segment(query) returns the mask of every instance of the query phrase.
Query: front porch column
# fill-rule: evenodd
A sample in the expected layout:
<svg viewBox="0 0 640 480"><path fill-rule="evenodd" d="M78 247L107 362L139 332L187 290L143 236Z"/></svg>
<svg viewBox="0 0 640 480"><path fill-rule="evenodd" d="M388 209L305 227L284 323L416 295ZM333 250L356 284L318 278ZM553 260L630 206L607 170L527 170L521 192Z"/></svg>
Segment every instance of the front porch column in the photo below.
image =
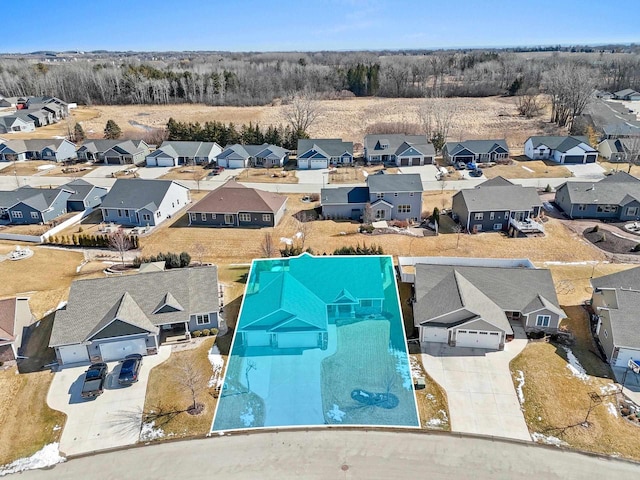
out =
<svg viewBox="0 0 640 480"><path fill-rule="evenodd" d="M189 322L187 321L184 322L185 330L185 336L187 340L189 340L191 339L191 335L189 329Z"/></svg>

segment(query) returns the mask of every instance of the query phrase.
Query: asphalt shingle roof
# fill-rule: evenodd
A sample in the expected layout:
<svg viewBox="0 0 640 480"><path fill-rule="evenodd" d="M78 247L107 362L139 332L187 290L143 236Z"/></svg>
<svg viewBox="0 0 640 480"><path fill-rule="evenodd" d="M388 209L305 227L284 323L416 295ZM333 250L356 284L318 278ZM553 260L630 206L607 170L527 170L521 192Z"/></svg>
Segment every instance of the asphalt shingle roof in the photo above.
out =
<svg viewBox="0 0 640 480"><path fill-rule="evenodd" d="M299 157L305 153L312 149L321 153L326 157L338 157L347 152L353 156L353 142L345 142L340 139L299 139L297 152Z"/></svg>
<svg viewBox="0 0 640 480"><path fill-rule="evenodd" d="M0 191L0 207L5 208L9 208L21 202L39 211L45 211L62 192L67 190L62 187L50 189L45 188L44 189L24 186L12 191Z"/></svg>
<svg viewBox="0 0 640 480"><path fill-rule="evenodd" d="M262 158L275 158L279 159L286 155L289 151L279 146L267 144L257 145L247 145L235 144L226 147L217 157L217 160L229 158L227 157L246 159L259 156Z"/></svg>
<svg viewBox="0 0 640 480"><path fill-rule="evenodd" d="M164 141L159 148L156 155L161 152L174 158L181 157L193 158L196 157L208 157L214 147L219 145L215 142L180 141Z"/></svg>
<svg viewBox="0 0 640 480"><path fill-rule="evenodd" d="M490 153L499 147L503 148L507 153L509 150L505 139L497 139L495 140L469 140L461 142L447 142L446 144L447 152L452 156L465 149L469 150L475 154L486 154Z"/></svg>
<svg viewBox="0 0 640 480"><path fill-rule="evenodd" d="M64 139L30 139L26 140L9 140L4 145L0 145L0 154L5 148L16 153L21 153L35 151L40 152L46 148L50 148L54 151L57 151L61 144L67 140Z"/></svg>
<svg viewBox="0 0 640 480"><path fill-rule="evenodd" d="M422 182L420 174L384 174L380 175L369 175L367 178L367 184L371 194L395 192L422 192L423 190Z"/></svg>
<svg viewBox="0 0 640 480"><path fill-rule="evenodd" d="M586 137L580 136L534 136L530 137L532 141L534 149L542 145L554 150L564 153L573 148L582 145L582 149L586 152L596 152L596 150L589 145L589 141Z"/></svg>
<svg viewBox="0 0 640 480"><path fill-rule="evenodd" d="M147 207L153 210L158 208L172 184L176 184L186 188L179 183L169 180L129 179L117 179L108 194L103 198L101 208L118 208L141 209Z"/></svg>
<svg viewBox="0 0 640 480"><path fill-rule="evenodd" d="M542 202L535 187L524 187L520 185L516 185L501 177L498 177L487 181L473 188L463 189L456 193L454 197L461 196L469 212L490 211L497 211L501 210L510 211L528 211L534 206L542 206Z"/></svg>
<svg viewBox="0 0 640 480"><path fill-rule="evenodd" d="M567 182L559 186L557 190L566 190L568 194L570 203L575 204L604 204L623 205L629 202L624 199L629 197L640 201L640 180L622 171L617 172L598 181L577 181Z"/></svg>
<svg viewBox="0 0 640 480"><path fill-rule="evenodd" d="M425 135L384 134L371 134L364 137L364 145L368 155L381 155L386 154L399 155L411 147L426 156L435 155L435 151L433 145L429 143Z"/></svg>
<svg viewBox="0 0 640 480"><path fill-rule="evenodd" d="M286 202L288 197L273 193L247 187L234 181L229 181L208 194L188 209L188 212L205 213L237 213L242 212L277 213Z"/></svg>
<svg viewBox="0 0 640 480"><path fill-rule="evenodd" d="M325 188L321 189L321 204L325 205L363 204L369 202L369 191L368 187L339 187L337 188Z"/></svg>

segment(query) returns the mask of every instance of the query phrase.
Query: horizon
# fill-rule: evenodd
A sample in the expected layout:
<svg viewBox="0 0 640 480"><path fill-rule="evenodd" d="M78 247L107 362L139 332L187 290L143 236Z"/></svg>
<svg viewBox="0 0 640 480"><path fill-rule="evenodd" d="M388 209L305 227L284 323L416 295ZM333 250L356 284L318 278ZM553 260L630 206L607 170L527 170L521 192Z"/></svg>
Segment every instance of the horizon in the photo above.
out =
<svg viewBox="0 0 640 480"><path fill-rule="evenodd" d="M439 4L428 0L418 4L405 0L321 0L311 3L288 0L273 0L265 10L265 2L250 0L229 4L208 3L197 0L183 0L178 11L166 0L113 0L108 11L99 3L77 4L71 0L49 0L44 6L37 0L25 0L19 4L11 3L3 7L6 23L17 25L25 18L46 22L53 20L68 22L69 28L58 28L54 37L8 36L3 47L4 54L27 54L40 52L198 52L242 53L331 52L534 48L578 46L631 45L640 40L633 15L620 16L614 1L541 0L516 4L503 0L488 0L479 5L470 0ZM616 24L615 32L601 27L606 23ZM570 20L563 24L556 22L557 18ZM593 7L598 9L598 16L591 15ZM73 16L65 16L63 12L72 12Z"/></svg>

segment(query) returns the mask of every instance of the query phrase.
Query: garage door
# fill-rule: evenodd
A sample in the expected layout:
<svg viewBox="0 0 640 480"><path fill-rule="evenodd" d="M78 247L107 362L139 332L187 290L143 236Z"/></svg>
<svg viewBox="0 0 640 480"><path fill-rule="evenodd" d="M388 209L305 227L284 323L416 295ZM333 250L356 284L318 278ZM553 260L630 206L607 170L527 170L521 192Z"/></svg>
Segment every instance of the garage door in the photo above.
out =
<svg viewBox="0 0 640 480"><path fill-rule="evenodd" d="M409 163L410 159L408 158L401 158L401 166L409 166Z"/></svg>
<svg viewBox="0 0 640 480"><path fill-rule="evenodd" d="M325 160L311 160L310 168L313 169L315 169L328 168L327 161Z"/></svg>
<svg viewBox="0 0 640 480"><path fill-rule="evenodd" d="M566 155L564 158L564 163L569 164L579 164L584 163L584 156L580 155Z"/></svg>
<svg viewBox="0 0 640 480"><path fill-rule="evenodd" d="M130 340L124 340L116 342L104 343L99 345L101 356L103 361L123 360L127 355L137 353L145 355L146 353L146 344L144 339L132 339Z"/></svg>
<svg viewBox="0 0 640 480"><path fill-rule="evenodd" d="M457 330L456 335L456 346L463 347L495 349L499 349L500 341L500 334L497 332L491 332L472 330Z"/></svg>
<svg viewBox="0 0 640 480"><path fill-rule="evenodd" d="M279 348L289 348L318 347L318 333L314 332L293 332L291 333L282 333L278 334L277 339Z"/></svg>
<svg viewBox="0 0 640 480"><path fill-rule="evenodd" d="M418 156L418 158L412 158L412 165L415 166L420 166L421 162L421 160Z"/></svg>
<svg viewBox="0 0 640 480"><path fill-rule="evenodd" d="M120 157L105 157L105 163L114 165L118 165L121 164L121 160Z"/></svg>
<svg viewBox="0 0 640 480"><path fill-rule="evenodd" d="M461 161L466 163L471 162L475 159L474 158L473 156L456 156L453 163Z"/></svg>
<svg viewBox="0 0 640 480"><path fill-rule="evenodd" d="M587 163L592 163L596 162L597 158L597 154L588 154L587 157Z"/></svg>
<svg viewBox="0 0 640 480"><path fill-rule="evenodd" d="M629 359L633 358L633 359L640 362L640 351L631 349L624 348L620 348L618 355L615 362L615 366L622 367L627 367L628 365Z"/></svg>
<svg viewBox="0 0 640 480"><path fill-rule="evenodd" d="M448 332L447 328L435 327L421 327L421 336L420 341L425 342L448 343Z"/></svg>
<svg viewBox="0 0 640 480"><path fill-rule="evenodd" d="M245 342L246 346L270 346L271 340L271 334L264 332L245 332L244 334Z"/></svg>
<svg viewBox="0 0 640 480"><path fill-rule="evenodd" d="M229 160L228 162L229 166L228 168L244 168L244 160Z"/></svg>
<svg viewBox="0 0 640 480"><path fill-rule="evenodd" d="M158 157L156 160L157 160L157 166L164 167L170 167L174 166L175 162L173 158L162 157Z"/></svg>
<svg viewBox="0 0 640 480"><path fill-rule="evenodd" d="M70 364L84 362L89 362L89 357L87 347L82 345L69 345L69 346L58 347L59 354L62 364Z"/></svg>

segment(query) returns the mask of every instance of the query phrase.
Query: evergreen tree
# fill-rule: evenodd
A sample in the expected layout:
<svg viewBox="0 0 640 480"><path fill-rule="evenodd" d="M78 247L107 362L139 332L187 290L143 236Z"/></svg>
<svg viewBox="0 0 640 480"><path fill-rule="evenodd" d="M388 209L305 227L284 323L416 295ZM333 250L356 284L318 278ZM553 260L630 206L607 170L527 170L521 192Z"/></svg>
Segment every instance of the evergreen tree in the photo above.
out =
<svg viewBox="0 0 640 480"><path fill-rule="evenodd" d="M104 139L117 139L121 137L122 132L119 126L112 120L108 120L105 127L104 132Z"/></svg>
<svg viewBox="0 0 640 480"><path fill-rule="evenodd" d="M76 123L74 127L74 131L73 135L75 143L79 143L85 140L86 136L83 128L81 124L80 123Z"/></svg>

